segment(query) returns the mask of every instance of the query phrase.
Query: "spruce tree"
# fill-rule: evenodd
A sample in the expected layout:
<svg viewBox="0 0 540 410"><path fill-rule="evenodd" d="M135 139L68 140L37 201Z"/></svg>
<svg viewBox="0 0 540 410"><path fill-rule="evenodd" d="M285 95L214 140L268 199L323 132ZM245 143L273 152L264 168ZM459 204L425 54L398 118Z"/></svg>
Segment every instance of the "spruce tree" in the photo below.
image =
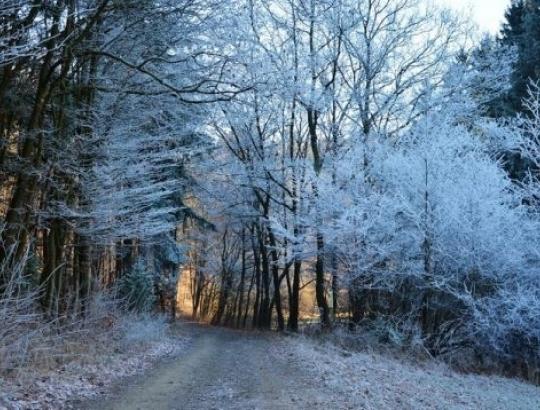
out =
<svg viewBox="0 0 540 410"><path fill-rule="evenodd" d="M501 105L501 115L510 115L522 112L523 108L522 100L527 96L529 84L540 80L540 0L514 0L505 15L506 21L501 31L501 44L504 46L515 47L517 54L517 59L515 63L512 78L512 87Z"/></svg>

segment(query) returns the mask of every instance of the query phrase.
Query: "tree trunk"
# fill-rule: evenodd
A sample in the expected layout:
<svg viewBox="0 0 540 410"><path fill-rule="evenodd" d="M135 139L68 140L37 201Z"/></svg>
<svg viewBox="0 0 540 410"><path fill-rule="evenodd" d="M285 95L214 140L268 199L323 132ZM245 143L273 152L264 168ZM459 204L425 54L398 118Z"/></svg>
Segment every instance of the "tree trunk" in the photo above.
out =
<svg viewBox="0 0 540 410"><path fill-rule="evenodd" d="M324 328L329 327L331 324L328 304L326 296L325 287L324 260L324 240L322 234L318 233L317 236L317 256L315 269L316 281L316 298L318 307L320 311L321 319L321 323Z"/></svg>
<svg viewBox="0 0 540 410"><path fill-rule="evenodd" d="M289 313L288 326L289 330L294 331L298 331L299 312L300 282L301 274L301 270L302 260L295 260L294 263L293 274L292 291L289 309Z"/></svg>

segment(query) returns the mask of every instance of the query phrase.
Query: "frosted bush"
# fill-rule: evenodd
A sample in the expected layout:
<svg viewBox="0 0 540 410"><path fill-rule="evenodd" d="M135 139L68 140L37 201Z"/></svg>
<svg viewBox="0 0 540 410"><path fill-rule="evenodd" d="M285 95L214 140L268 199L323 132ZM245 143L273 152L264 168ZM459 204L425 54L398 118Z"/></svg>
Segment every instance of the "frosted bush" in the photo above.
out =
<svg viewBox="0 0 540 410"><path fill-rule="evenodd" d="M118 283L118 292L120 297L124 300L126 307L130 310L141 312L146 312L152 309L156 301L155 288L155 279L153 274L148 269L143 260L139 260L128 273L121 277Z"/></svg>

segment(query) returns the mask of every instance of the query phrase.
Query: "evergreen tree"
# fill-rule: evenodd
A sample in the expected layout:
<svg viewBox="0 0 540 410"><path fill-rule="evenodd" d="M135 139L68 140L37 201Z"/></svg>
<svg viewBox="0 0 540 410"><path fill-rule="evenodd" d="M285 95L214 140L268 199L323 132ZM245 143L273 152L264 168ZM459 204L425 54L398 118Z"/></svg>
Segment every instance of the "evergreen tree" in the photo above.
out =
<svg viewBox="0 0 540 410"><path fill-rule="evenodd" d="M527 95L530 83L540 80L540 0L514 0L505 15L506 21L501 31L501 45L509 47L514 47L517 52L517 58L514 67L510 92L505 96L500 115L511 115L523 111L523 100Z"/></svg>

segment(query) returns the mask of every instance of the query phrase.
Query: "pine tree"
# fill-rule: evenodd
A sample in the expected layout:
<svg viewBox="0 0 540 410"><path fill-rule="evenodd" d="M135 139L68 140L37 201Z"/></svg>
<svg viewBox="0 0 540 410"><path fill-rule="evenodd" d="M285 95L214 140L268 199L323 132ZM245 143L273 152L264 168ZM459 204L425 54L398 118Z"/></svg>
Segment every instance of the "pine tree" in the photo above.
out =
<svg viewBox="0 0 540 410"><path fill-rule="evenodd" d="M506 115L518 113L523 111L523 100L527 95L530 83L540 80L540 0L514 0L505 15L506 21L501 31L501 43L503 46L514 47L517 52L517 61L515 62L511 89L504 100L502 115Z"/></svg>

